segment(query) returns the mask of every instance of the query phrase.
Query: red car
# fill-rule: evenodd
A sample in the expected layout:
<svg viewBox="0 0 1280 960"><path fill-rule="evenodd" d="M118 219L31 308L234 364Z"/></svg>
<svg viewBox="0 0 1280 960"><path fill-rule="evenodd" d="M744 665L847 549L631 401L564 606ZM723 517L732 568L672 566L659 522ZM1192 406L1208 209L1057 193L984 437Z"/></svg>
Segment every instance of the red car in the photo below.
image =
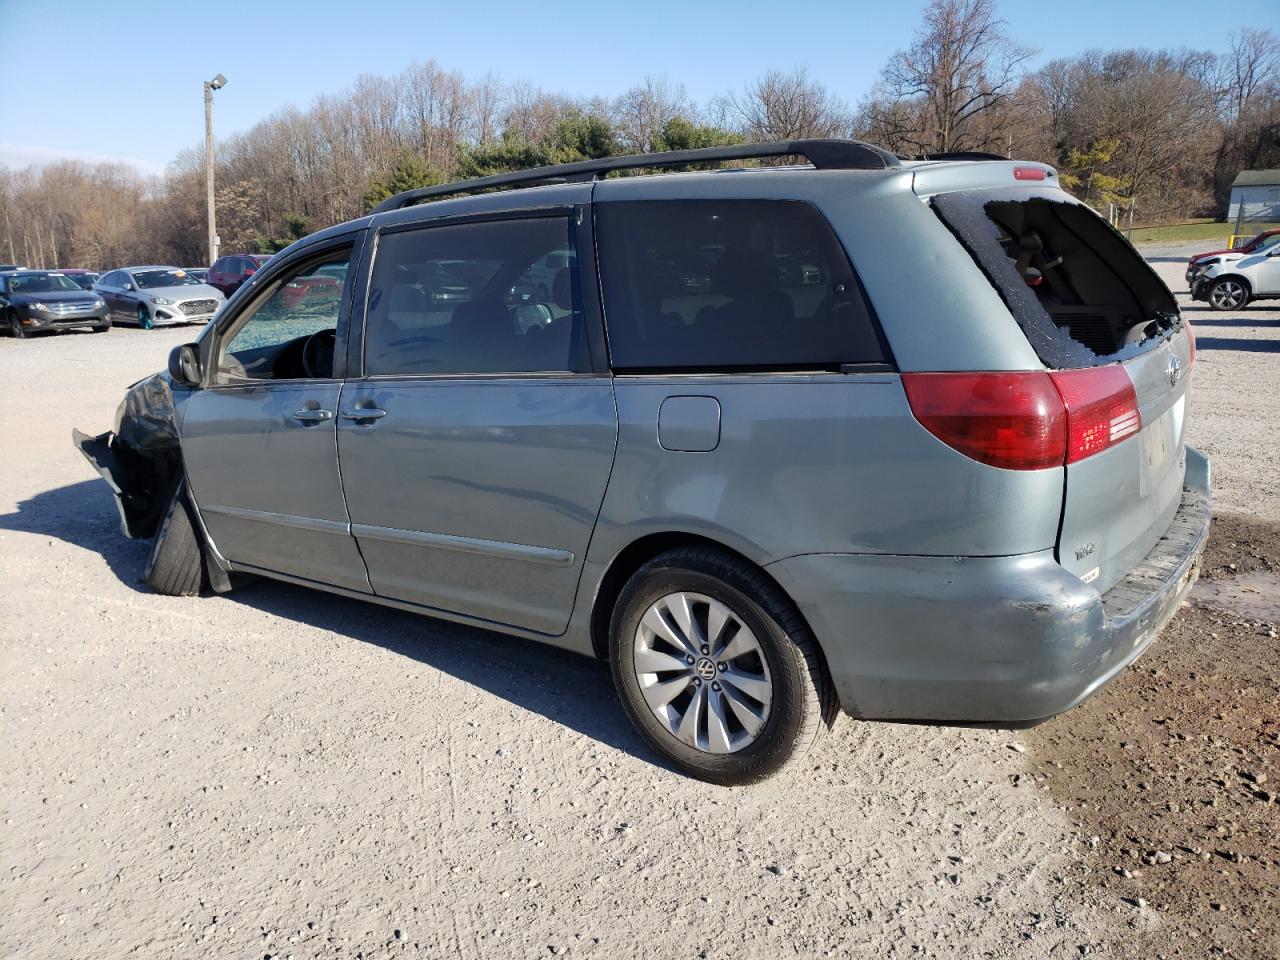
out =
<svg viewBox="0 0 1280 960"><path fill-rule="evenodd" d="M1264 231L1246 243L1233 249L1224 249L1198 253L1189 258L1186 275L1188 282L1192 282L1194 272L1200 261L1216 256L1230 253L1243 254L1253 253L1268 242L1272 238L1280 234L1280 228Z"/></svg>
<svg viewBox="0 0 1280 960"><path fill-rule="evenodd" d="M281 305L287 309L295 309L305 302L317 304L323 301L337 299L340 295L342 286L339 280L332 276L324 274L316 274L297 277L283 286L280 292Z"/></svg>
<svg viewBox="0 0 1280 960"><path fill-rule="evenodd" d="M228 298L263 265L270 259L269 255L228 255L219 258L209 269L207 283L219 289Z"/></svg>

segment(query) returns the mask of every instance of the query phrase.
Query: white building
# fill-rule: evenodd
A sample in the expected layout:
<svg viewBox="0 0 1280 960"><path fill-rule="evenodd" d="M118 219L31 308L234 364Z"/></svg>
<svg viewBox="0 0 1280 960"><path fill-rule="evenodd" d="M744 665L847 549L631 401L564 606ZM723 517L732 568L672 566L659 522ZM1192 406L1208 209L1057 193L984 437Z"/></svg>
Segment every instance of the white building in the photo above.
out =
<svg viewBox="0 0 1280 960"><path fill-rule="evenodd" d="M1232 183L1227 221L1235 224L1243 203L1243 221L1248 222L1280 222L1280 169L1241 171Z"/></svg>

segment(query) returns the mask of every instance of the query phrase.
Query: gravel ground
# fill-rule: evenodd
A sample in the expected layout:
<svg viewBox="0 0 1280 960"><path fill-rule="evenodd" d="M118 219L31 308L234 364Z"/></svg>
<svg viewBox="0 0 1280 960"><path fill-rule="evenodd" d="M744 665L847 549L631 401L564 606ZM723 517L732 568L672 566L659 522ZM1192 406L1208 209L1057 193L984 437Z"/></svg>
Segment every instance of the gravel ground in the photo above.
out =
<svg viewBox="0 0 1280 960"><path fill-rule="evenodd" d="M71 426L105 430L125 385L157 368L190 331L134 331L0 343L0 706L8 758L0 769L0 954L22 958L511 956L684 957L1010 957L1280 955L1274 904L1280 876L1276 790L1280 713L1274 667L1280 540L1276 487L1280 312L1251 308L1231 317L1192 310L1201 337L1189 436L1214 456L1219 509L1206 584L1146 657L1081 709L1022 733L840 721L801 774L753 788L722 789L682 779L659 766L626 724L603 665L518 641L279 584L259 583L227 596L183 599L151 595L138 581L148 546L121 539L108 492L68 443ZM1158 265L1179 290L1181 267Z"/></svg>

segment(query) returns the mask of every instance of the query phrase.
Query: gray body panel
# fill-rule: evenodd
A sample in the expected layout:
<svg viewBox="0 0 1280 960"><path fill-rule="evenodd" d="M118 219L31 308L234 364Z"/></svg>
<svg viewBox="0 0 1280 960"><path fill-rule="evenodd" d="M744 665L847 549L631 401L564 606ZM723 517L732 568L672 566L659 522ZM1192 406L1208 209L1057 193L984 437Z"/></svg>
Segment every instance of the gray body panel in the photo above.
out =
<svg viewBox="0 0 1280 960"><path fill-rule="evenodd" d="M1049 551L1018 557L988 559L811 555L793 558L766 567L796 602L820 639L844 710L865 718L1008 723L1029 723L1063 712L1089 696L1139 656L1173 615L1194 582L1210 523L1209 469L1206 457L1187 447L1186 487L1164 540L1108 592L1102 593L1064 570Z"/></svg>
<svg viewBox="0 0 1280 960"><path fill-rule="evenodd" d="M181 441L187 477L206 527L220 553L231 563L265 569L365 592L370 590L363 563L350 532L337 461L335 420L305 423L295 419L294 413L308 407L335 412L341 385L338 381L277 381L248 386L209 388L192 392L182 412Z"/></svg>
<svg viewBox="0 0 1280 960"><path fill-rule="evenodd" d="M1085 577L1097 570L1093 585L1105 592L1148 554L1170 524L1181 498L1185 468L1184 441L1191 363L1189 342L1184 329L1167 341L1122 365L1135 386L1142 423L1141 433L1111 448L1068 466L1059 561L1068 572ZM1170 358L1176 358L1180 373L1176 383L1170 383Z"/></svg>
<svg viewBox="0 0 1280 960"><path fill-rule="evenodd" d="M931 191L1010 185L1013 164L909 165L879 172L776 169L627 178L460 197L378 215L317 234L281 253L232 296L221 325L289 263L337 236L453 217L647 199L789 199L813 203L826 216L853 262L898 369L871 373L772 373L548 377L362 378L360 296L337 336L347 380L194 391L181 443L195 499L217 553L230 565L463 622L477 623L585 653L599 652L592 628L596 601L611 565L646 535L697 537L735 551L767 570L798 604L822 648L845 709L865 717L1013 721L1042 718L1072 705L1139 655L1190 583L1208 522L1207 463L1190 451L1184 480L1181 429L1173 431L1173 458L1143 480L1141 436L1081 464L1034 471L999 470L967 458L926 431L911 414L898 372L1045 369L993 286L920 196ZM1163 425L1184 390L1160 390L1155 378L1163 358L1153 351L1129 362L1146 425ZM1069 535L1101 540L1102 574L1090 585L1058 553ZM308 400L334 411L334 420L304 427L287 421ZM369 244L358 248L351 270L357 292L370 272ZM373 403L387 415L374 423L343 419L341 414ZM1146 593L1120 611L1113 597L1140 591L1132 571L1144 571ZM201 335L201 360L208 367L213 326ZM1184 336L1167 349L1188 360ZM1162 535L1175 527L1186 534L1174 544Z"/></svg>
<svg viewBox="0 0 1280 960"><path fill-rule="evenodd" d="M913 419L897 375L790 375L758 374L615 378L620 428L618 455L600 519L592 558L611 557L639 534L679 529L719 540L761 565L799 553L886 553L936 555L1010 555L1053 549L1059 517L1041 505L1060 502L1063 470L999 471L980 465L939 442ZM719 441L713 451L689 453L664 449L657 436L659 412L669 396L712 395L720 407Z"/></svg>
<svg viewBox="0 0 1280 960"><path fill-rule="evenodd" d="M343 412L374 403L387 414L376 422L341 420L338 447L350 518L375 591L380 595L549 634L563 633L614 457L617 428L612 385L607 377L386 379L350 383L343 391Z"/></svg>

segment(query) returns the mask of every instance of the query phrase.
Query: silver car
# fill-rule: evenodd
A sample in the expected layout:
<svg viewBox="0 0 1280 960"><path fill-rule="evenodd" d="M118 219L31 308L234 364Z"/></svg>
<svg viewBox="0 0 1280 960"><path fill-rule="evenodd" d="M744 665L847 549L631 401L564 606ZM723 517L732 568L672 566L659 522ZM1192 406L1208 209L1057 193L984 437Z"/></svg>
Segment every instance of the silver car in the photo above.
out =
<svg viewBox="0 0 1280 960"><path fill-rule="evenodd" d="M649 744L675 769L722 784L751 782L799 763L840 709L857 718L1026 725L1071 708L1123 671L1156 637L1194 581L1210 520L1209 461L1183 443L1195 342L1170 292L1117 232L1061 189L1050 166L977 157L910 161L854 141L796 141L597 160L406 192L359 219L302 239L253 276L195 342L173 350L168 369L129 390L112 431L75 440L115 490L126 535L156 538L146 578L156 591L178 595L231 589L233 575L260 575L527 638L608 660L623 707ZM616 170L800 155L809 165L606 178ZM336 296L309 296L306 277L342 276ZM439 295L442 272L458 295Z"/></svg>
<svg viewBox="0 0 1280 960"><path fill-rule="evenodd" d="M106 301L111 319L116 323L133 323L144 329L167 325L190 323L204 323L210 320L225 298L221 292L182 268L167 266L137 266L108 271L95 282L93 289Z"/></svg>

